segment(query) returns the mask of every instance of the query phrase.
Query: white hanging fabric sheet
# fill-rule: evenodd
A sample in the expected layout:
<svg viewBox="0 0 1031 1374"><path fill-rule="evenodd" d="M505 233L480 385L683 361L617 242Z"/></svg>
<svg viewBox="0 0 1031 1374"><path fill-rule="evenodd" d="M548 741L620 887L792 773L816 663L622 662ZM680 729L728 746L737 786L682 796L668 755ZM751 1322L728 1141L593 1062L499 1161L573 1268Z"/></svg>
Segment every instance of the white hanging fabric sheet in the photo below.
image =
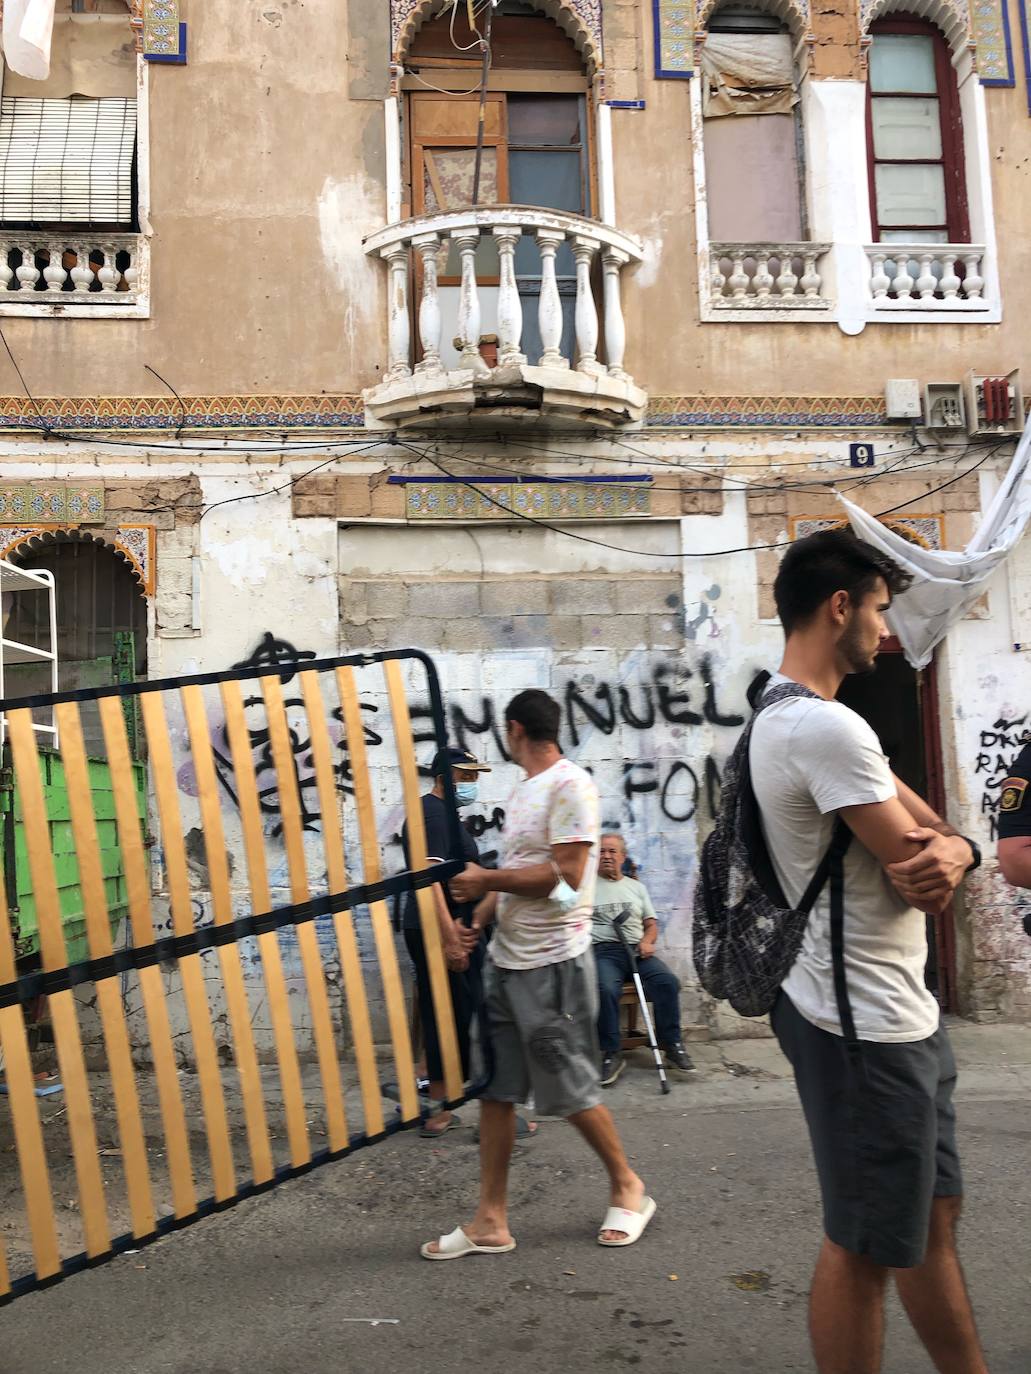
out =
<svg viewBox="0 0 1031 1374"><path fill-rule="evenodd" d="M839 494L855 535L884 552L914 577L912 587L895 599L885 619L898 638L908 661L915 669L928 665L936 646L983 592L986 582L1018 544L1031 518L1031 420L1029 416L1008 472L971 541L963 551L928 550L912 543Z"/></svg>
<svg viewBox="0 0 1031 1374"><path fill-rule="evenodd" d="M49 77L51 44L55 13L56 0L4 0L3 13L3 54L7 65L19 75L43 82Z"/></svg>
<svg viewBox="0 0 1031 1374"><path fill-rule="evenodd" d="M699 52L703 79L703 111L706 118L737 115L789 114L799 98L794 83L794 65L791 36L785 33L768 33L758 34L717 32L708 34Z"/></svg>

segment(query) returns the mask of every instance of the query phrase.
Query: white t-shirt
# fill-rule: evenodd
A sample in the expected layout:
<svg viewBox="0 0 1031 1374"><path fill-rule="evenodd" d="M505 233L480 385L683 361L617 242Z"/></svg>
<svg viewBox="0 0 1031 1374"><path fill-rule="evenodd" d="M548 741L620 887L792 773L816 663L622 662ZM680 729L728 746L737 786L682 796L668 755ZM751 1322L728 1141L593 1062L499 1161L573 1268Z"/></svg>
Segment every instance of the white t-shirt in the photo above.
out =
<svg viewBox="0 0 1031 1374"><path fill-rule="evenodd" d="M753 728L750 750L751 776L774 869L789 902L799 902L829 844L836 811L849 806L882 802L898 794L890 769L874 730L856 713L839 702L804 697L786 700L762 710ZM876 857L854 838L844 863L844 955L849 996L858 1038L878 1042L912 1042L931 1036L939 1026L939 1007L923 981L927 952L926 917L900 899ZM829 927L829 890L826 885L811 913L798 958L782 986L801 1014L818 1027L841 1034L834 989ZM775 673L769 689L790 679Z"/></svg>
<svg viewBox="0 0 1031 1374"><path fill-rule="evenodd" d="M609 880L599 876L596 881L592 927L592 938L595 943L618 942L620 938L613 921L625 910L631 914L623 927L626 937L630 944L635 945L643 938L645 920L656 920L656 913L646 888L638 880L623 876L616 880Z"/></svg>
<svg viewBox="0 0 1031 1374"><path fill-rule="evenodd" d="M600 825L598 791L589 774L563 757L548 769L519 783L510 800L503 829L501 867L509 868L525 867L550 861L554 844L585 842L591 845L575 905L567 910L549 897L532 898L500 893L497 908L497 929L489 947L494 963L506 969L533 969L579 956L590 944Z"/></svg>

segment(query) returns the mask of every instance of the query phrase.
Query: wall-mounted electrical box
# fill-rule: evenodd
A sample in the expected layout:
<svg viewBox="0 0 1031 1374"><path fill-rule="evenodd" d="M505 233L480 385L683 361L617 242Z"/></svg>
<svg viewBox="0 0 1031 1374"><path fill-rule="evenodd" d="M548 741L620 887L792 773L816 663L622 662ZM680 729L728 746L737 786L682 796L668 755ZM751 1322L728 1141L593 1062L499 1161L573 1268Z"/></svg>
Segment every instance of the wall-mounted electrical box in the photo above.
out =
<svg viewBox="0 0 1031 1374"><path fill-rule="evenodd" d="M885 381L885 394L886 414L889 419L919 419L921 415L920 388L917 379L896 378Z"/></svg>
<svg viewBox="0 0 1031 1374"><path fill-rule="evenodd" d="M973 372L968 373L965 384L966 416L969 435L991 435L1021 434L1024 424L1024 404L1018 369L1005 374L986 375Z"/></svg>
<svg viewBox="0 0 1031 1374"><path fill-rule="evenodd" d="M945 431L964 431L966 426L966 413L962 383L931 382L925 386L924 399L925 426L929 429Z"/></svg>

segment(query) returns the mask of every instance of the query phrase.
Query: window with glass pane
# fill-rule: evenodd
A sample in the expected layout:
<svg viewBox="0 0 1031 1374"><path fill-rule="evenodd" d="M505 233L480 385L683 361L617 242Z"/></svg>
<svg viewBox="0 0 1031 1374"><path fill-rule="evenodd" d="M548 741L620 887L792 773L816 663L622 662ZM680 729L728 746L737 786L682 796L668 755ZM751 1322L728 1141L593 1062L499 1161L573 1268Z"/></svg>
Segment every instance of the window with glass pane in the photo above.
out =
<svg viewBox="0 0 1031 1374"><path fill-rule="evenodd" d="M885 20L874 25L869 63L868 122L871 203L874 239L889 242L969 242L962 158L962 137L955 75L945 38L932 24L919 20Z"/></svg>

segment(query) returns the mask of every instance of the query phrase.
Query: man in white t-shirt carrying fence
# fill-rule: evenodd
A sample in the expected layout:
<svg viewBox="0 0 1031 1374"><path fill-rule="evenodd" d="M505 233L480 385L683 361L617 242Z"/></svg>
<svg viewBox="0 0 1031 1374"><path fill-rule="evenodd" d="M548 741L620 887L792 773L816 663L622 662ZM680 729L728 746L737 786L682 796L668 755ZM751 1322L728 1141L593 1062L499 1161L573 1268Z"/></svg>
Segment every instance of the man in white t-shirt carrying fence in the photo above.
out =
<svg viewBox="0 0 1031 1374"><path fill-rule="evenodd" d="M622 873L627 851L621 834L602 833L592 926L592 940L597 969L600 1007L598 1025L601 1054L601 1083L604 1088L614 1084L626 1065L621 1050L619 1007L625 981L632 977L631 958L617 931L615 921L624 911L628 914L623 930L627 942L636 948L637 967L646 998L653 1004L657 1041L665 1053L666 1067L679 1075L690 1075L695 1068L681 1041L680 986L677 976L655 953L660 928L649 893L643 883Z"/></svg>
<svg viewBox="0 0 1031 1374"><path fill-rule="evenodd" d="M628 1162L609 1110L600 1103L597 980L591 946L591 922L598 857L599 807L597 790L589 774L563 757L558 745L560 706L544 692L532 688L515 696L505 710L507 752L525 772L507 806L500 867L492 871L471 863L449 885L456 901L477 901L470 941L494 917L497 923L485 965L484 992L492 1061L491 1077L480 1106L480 1204L471 1222L420 1248L428 1260L449 1260L472 1254L500 1254L515 1249L507 1214L508 1169L515 1136L515 1107L533 1092L537 1113L569 1119L599 1156L609 1174L610 1204L597 1237L599 1244L622 1247L638 1240L656 1207Z"/></svg>
<svg viewBox="0 0 1031 1374"><path fill-rule="evenodd" d="M766 845L786 900L797 908L830 843L838 816L852 833L843 871L843 958L832 950L830 900L826 886L811 909L800 951L772 1007L771 1024L793 1068L813 1147L822 1194L825 1236L810 1292L810 1333L819 1374L877 1374L882 1365L885 1282L893 1276L904 1308L938 1370L946 1374L987 1374L954 1241L962 1194L952 1098L957 1070L937 1003L925 985L926 913L940 912L979 852L893 774L870 725L834 698L846 674L873 672L879 647L888 634L883 613L909 580L889 559L844 531L824 531L795 543L785 554L775 584L775 600L787 640L783 661L765 691L795 683L809 690L760 708L752 728L748 763Z"/></svg>

